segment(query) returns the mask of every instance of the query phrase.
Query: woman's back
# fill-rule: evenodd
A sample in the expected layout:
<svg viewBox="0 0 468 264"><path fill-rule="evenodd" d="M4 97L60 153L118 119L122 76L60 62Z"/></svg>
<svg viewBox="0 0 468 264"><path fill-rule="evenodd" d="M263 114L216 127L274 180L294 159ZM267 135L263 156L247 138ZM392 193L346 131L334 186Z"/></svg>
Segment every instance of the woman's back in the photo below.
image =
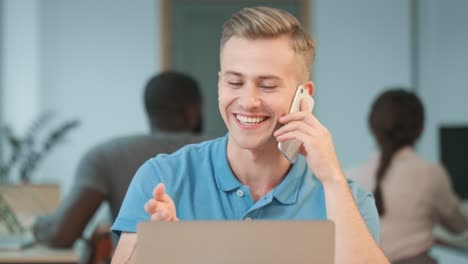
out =
<svg viewBox="0 0 468 264"><path fill-rule="evenodd" d="M432 231L435 224L440 223L452 229L464 229L467 223L460 211L460 202L452 190L449 177L443 168L436 164L430 163L418 157L411 147L404 147L395 153L382 181L381 186L383 199L385 207L385 213L381 218L381 246L389 258L393 261L417 255L426 251L431 247L433 240ZM349 172L348 176L370 191L375 191L376 171L379 164L380 155L376 154L365 164Z"/></svg>
<svg viewBox="0 0 468 264"><path fill-rule="evenodd" d="M403 263L435 263L427 253L433 242L432 232L435 224L439 223L451 231L460 232L468 228L468 221L463 214L461 204L452 189L448 173L439 165L430 163L417 156L412 147L420 137L424 126L424 106L416 94L404 88L386 90L376 98L371 107L368 118L369 127L378 146L380 152L359 168L349 172L348 177L354 179L364 187L373 192L381 221L381 247L392 262Z"/></svg>

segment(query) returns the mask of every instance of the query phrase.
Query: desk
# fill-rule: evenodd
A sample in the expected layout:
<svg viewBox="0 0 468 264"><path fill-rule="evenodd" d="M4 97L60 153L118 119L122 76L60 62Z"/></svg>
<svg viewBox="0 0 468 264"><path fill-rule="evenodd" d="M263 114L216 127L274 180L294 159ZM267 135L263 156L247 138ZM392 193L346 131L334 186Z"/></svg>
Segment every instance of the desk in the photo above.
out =
<svg viewBox="0 0 468 264"><path fill-rule="evenodd" d="M460 234L452 234L439 225L434 228L434 236L437 243L453 249L461 251L468 256L468 230L467 230ZM468 201L464 201L463 205L465 213L468 218Z"/></svg>
<svg viewBox="0 0 468 264"><path fill-rule="evenodd" d="M462 264L468 263L468 230L461 234L455 235L450 233L438 225L434 230L434 236L436 240L436 244L431 248L430 256L431 255L436 258L440 264ZM468 201L464 201L464 211L468 214Z"/></svg>
<svg viewBox="0 0 468 264"><path fill-rule="evenodd" d="M36 245L29 248L23 250L11 251L0 251L0 263L65 263L70 264L79 262L79 257L77 253L72 249L54 249L41 245Z"/></svg>
<svg viewBox="0 0 468 264"><path fill-rule="evenodd" d="M434 229L434 239L435 237L437 243L448 247L451 247L452 249L464 251L465 254L468 254L468 230L467 230L461 234L453 234L448 231L442 227L437 225ZM468 201L464 201L463 204L463 208L467 217L468 217Z"/></svg>

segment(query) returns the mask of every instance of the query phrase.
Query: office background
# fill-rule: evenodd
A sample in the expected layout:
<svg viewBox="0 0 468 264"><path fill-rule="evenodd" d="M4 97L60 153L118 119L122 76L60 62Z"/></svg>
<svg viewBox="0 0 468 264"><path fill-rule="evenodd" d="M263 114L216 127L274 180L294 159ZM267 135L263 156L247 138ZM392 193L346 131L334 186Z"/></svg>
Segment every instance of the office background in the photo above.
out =
<svg viewBox="0 0 468 264"><path fill-rule="evenodd" d="M147 79L162 68L160 14L162 3L156 0L127 1L123 0L87 0L73 1L51 0L0 0L0 121L9 124L19 133L25 130L38 115L47 110L55 110L59 119L80 118L81 126L69 134L66 141L53 151L34 176L34 181L59 183L65 193L71 186L73 173L80 158L90 147L111 137L148 131L142 103L142 89ZM426 128L417 148L419 154L430 160L439 161L438 128L441 124L468 124L468 85L466 79L468 71L468 15L468 0L423 0L419 1L401 0L312 0L309 6L311 31L318 44L313 79L316 85L316 104L315 113L324 125L332 132L339 157L344 168L348 168L366 160L375 147L367 127L367 113L373 98L385 87L400 85L411 87L420 95L426 107ZM204 95L207 101L216 97L217 87L204 87L212 93Z"/></svg>
<svg viewBox="0 0 468 264"><path fill-rule="evenodd" d="M161 2L153 0L120 1L1 0L0 93L2 121L11 125L18 132L24 131L39 114L47 110L56 110L59 119L79 118L83 124L67 136L67 140L49 156L34 178L39 181L58 181L66 187L80 156L94 144L114 136L132 133L143 133L148 130L142 107L142 88L149 76L161 69L161 30L159 25ZM364 161L375 148L367 128L366 117L372 99L386 86L405 85L417 90L425 104L427 113L426 128L418 149L418 153L431 160L438 160L438 126L442 124L468 124L468 85L465 80L468 69L468 34L466 30L468 2L461 0L441 1L437 0L415 1L357 0L353 1L313 0L310 5L310 28L318 44L313 80L316 84L316 114L333 134L339 156L345 168ZM207 87L213 94L205 94L208 100L215 95L217 87Z"/></svg>

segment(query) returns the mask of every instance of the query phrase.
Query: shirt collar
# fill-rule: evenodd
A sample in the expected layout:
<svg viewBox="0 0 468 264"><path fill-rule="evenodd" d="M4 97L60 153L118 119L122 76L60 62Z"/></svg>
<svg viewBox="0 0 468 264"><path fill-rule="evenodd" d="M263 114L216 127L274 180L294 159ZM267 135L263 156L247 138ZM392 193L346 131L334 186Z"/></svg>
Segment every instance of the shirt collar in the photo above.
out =
<svg viewBox="0 0 468 264"><path fill-rule="evenodd" d="M306 174L307 165L303 156L299 156L294 164L293 164L288 173L281 183L274 189L272 193L274 198L276 198L280 203L285 204L292 204L296 203L300 186L303 179Z"/></svg>
<svg viewBox="0 0 468 264"><path fill-rule="evenodd" d="M228 134L226 134L218 143L215 147L213 160L219 161L215 163L215 177L217 182L218 188L226 192L231 191L238 188L242 185L237 179L234 175L231 169L227 159L227 146Z"/></svg>
<svg viewBox="0 0 468 264"><path fill-rule="evenodd" d="M283 204L291 204L296 203L298 195L299 188L308 167L303 156L299 156L295 164L293 164L286 176L280 184L272 190L273 197ZM226 192L231 191L238 188L242 185L233 174L227 159L227 143L228 135L225 135L218 143L214 152L214 159L220 161L215 163L215 177L217 182L218 188Z"/></svg>

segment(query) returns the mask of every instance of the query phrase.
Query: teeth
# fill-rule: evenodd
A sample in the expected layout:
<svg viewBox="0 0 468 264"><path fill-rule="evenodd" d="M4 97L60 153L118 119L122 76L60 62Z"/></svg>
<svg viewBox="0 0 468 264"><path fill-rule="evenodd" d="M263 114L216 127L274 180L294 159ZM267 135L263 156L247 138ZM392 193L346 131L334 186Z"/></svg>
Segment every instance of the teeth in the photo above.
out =
<svg viewBox="0 0 468 264"><path fill-rule="evenodd" d="M253 124L257 124L265 120L265 118L263 117L248 117L240 115L236 115L237 119L243 124L251 125Z"/></svg>

